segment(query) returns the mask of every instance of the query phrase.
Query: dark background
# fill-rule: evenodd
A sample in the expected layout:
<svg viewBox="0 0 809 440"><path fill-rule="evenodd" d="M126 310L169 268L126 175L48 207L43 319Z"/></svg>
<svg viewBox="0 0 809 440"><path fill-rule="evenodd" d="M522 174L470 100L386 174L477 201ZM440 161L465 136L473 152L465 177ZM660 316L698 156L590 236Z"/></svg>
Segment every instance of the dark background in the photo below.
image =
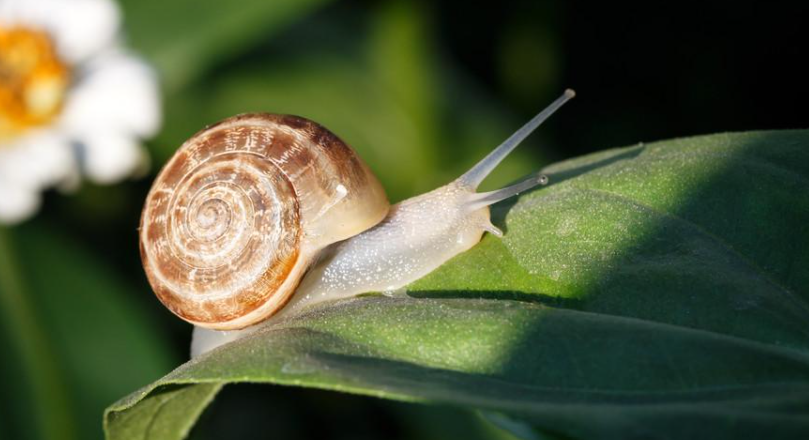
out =
<svg viewBox="0 0 809 440"><path fill-rule="evenodd" d="M21 275L43 312L34 315L53 346L60 346L72 330L81 333L98 375L110 374L104 366L113 356L136 372L126 378L112 374L107 385L75 378L88 373L77 365L63 367L68 399L87 420L79 421L80 431L100 435L101 408L115 399L164 374L186 358L191 327L165 311L152 294L140 267L136 230L141 206L155 173L181 142L206 124L239 112L258 111L299 114L319 121L361 151L395 202L439 185L456 176L564 90L573 87L579 95L535 134L488 184L499 186L548 163L604 149L670 138L729 131L806 128L808 26L809 6L770 2L621 3L615 2L511 1L486 2L476 6L459 2L324 2L276 21L264 16L268 26L202 41L210 53L197 65L166 55L172 40L223 24L229 11L223 6L206 16L205 3L123 1L125 26L132 46L154 62L164 79L165 128L148 146L154 161L149 175L112 187L83 186L76 195L49 193L38 217L12 230ZM509 438L471 413L460 409L419 406L317 391L278 387L240 385L227 388L192 433L197 438ZM94 305L90 299L76 307L51 310L49 295L109 288L126 310L120 318L139 322L132 335L147 346L136 357L123 341L94 342L107 324L93 322ZM75 274L52 275L39 264L53 260L73 263ZM24 432L25 418L0 418L11 432ZM77 318L60 327L47 318L51 313L76 314ZM105 282L96 282L90 272L104 271ZM7 363L0 374L13 374L13 362ZM63 355L56 348L53 360L59 366ZM98 352L108 346L118 347L116 353Z"/></svg>

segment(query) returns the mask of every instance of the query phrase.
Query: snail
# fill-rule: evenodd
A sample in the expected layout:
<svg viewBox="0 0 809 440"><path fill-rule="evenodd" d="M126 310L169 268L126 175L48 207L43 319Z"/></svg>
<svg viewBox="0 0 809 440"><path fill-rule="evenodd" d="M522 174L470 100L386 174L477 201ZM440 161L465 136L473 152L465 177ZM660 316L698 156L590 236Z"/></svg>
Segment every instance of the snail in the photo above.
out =
<svg viewBox="0 0 809 440"><path fill-rule="evenodd" d="M256 330L263 323L319 302L355 296L367 292L392 292L416 280L478 243L485 231L500 237L503 233L490 222L489 206L547 181L546 176L536 173L513 185L492 192L476 193L478 185L518 144L576 93L569 89L467 172L443 187L389 206L383 187L360 157L334 134L316 123L300 117L268 114L246 114L232 117L203 129L183 144L159 173L147 197L139 227L141 256L146 275L158 299L172 312L195 326L192 348L192 357Z"/></svg>

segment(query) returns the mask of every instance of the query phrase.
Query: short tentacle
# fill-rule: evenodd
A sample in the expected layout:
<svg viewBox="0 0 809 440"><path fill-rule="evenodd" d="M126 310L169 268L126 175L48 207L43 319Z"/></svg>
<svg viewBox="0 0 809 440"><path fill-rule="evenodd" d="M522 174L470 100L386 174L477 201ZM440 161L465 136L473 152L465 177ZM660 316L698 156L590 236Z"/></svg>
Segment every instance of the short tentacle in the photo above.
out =
<svg viewBox="0 0 809 440"><path fill-rule="evenodd" d="M465 207L469 211L473 211L496 203L509 198L538 185L544 185L548 183L548 178L545 174L535 173L517 183L504 188L488 192L473 194L467 202Z"/></svg>
<svg viewBox="0 0 809 440"><path fill-rule="evenodd" d="M497 227L492 224L491 222L488 222L480 226L485 230L485 231L501 239L504 235L503 231Z"/></svg>

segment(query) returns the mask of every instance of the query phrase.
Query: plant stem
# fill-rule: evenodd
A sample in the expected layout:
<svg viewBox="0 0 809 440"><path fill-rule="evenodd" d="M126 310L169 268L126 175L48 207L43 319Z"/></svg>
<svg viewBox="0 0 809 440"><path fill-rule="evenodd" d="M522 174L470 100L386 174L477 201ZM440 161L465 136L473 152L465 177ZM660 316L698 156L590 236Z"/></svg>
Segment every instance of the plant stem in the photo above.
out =
<svg viewBox="0 0 809 440"><path fill-rule="evenodd" d="M10 229L0 226L0 314L10 337L16 356L19 360L27 377L23 378L28 384L31 396L35 425L31 428L38 431L41 438L69 440L76 438L76 427L72 418L67 390L54 353L49 344L43 328L37 321L37 316L30 302L14 255L14 245Z"/></svg>

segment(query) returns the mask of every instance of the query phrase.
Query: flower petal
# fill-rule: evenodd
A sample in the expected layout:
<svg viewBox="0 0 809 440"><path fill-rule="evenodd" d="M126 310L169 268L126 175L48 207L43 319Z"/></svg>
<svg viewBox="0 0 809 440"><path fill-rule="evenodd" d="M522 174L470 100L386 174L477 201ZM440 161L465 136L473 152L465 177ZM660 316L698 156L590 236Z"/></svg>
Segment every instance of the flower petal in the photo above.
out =
<svg viewBox="0 0 809 440"><path fill-rule="evenodd" d="M76 165L69 142L65 137L53 130L45 130L31 133L14 141L12 145L3 145L0 149L0 175L6 185L37 191L63 181L69 177L75 171Z"/></svg>
<svg viewBox="0 0 809 440"><path fill-rule="evenodd" d="M9 25L21 24L45 30L52 35L61 56L72 64L79 63L113 43L120 27L121 15L116 3L109 0L3 0L0 4L0 24Z"/></svg>
<svg viewBox="0 0 809 440"><path fill-rule="evenodd" d="M87 130L99 126L114 130L119 130L142 137L147 137L156 133L161 120L160 97L156 76L153 70L139 58L118 52L108 52L94 61L89 67L84 77L71 91L62 114L62 124L66 127Z"/></svg>
<svg viewBox="0 0 809 440"><path fill-rule="evenodd" d="M79 142L83 153L81 157L83 170L90 180L103 184L116 182L133 173L143 161L145 154L134 137L112 130L98 129L79 136Z"/></svg>
<svg viewBox="0 0 809 440"><path fill-rule="evenodd" d="M0 180L0 223L9 224L13 224L21 222L34 214L37 210L41 202L40 196L38 192L24 187L16 186L4 180Z"/></svg>

